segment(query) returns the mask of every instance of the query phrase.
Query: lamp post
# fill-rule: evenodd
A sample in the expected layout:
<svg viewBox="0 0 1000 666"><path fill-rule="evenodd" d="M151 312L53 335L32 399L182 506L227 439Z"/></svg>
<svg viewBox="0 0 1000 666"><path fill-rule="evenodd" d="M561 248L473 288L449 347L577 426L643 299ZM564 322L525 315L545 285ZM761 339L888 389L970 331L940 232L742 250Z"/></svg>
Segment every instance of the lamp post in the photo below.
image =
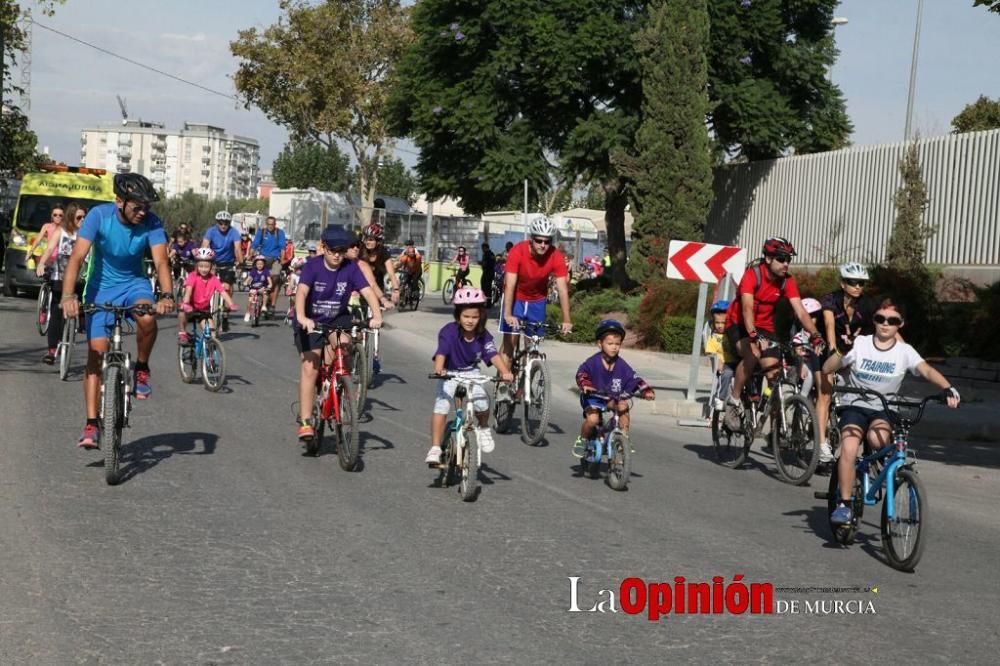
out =
<svg viewBox="0 0 1000 666"><path fill-rule="evenodd" d="M924 0L918 0L916 27L915 28L908 93L904 134L904 141L909 141L911 134L913 106L915 96L916 76L918 60L919 44L919 40L921 28Z"/></svg>
<svg viewBox="0 0 1000 666"><path fill-rule="evenodd" d="M842 26L848 24L849 20L845 17L839 16L837 17L832 17L831 24L834 29L839 26ZM832 83L832 64L828 69L828 80Z"/></svg>

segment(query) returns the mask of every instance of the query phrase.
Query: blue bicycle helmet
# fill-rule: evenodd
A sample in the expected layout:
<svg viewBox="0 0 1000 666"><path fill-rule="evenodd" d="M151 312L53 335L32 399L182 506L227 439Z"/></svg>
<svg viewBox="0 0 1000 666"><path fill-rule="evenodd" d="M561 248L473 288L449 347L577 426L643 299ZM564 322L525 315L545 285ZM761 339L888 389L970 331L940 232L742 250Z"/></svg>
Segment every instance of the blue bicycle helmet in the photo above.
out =
<svg viewBox="0 0 1000 666"><path fill-rule="evenodd" d="M727 300L721 299L714 302L711 306L710 311L714 313L719 312L724 312L728 309L729 305L729 301Z"/></svg>
<svg viewBox="0 0 1000 666"><path fill-rule="evenodd" d="M616 320L608 319L600 322L595 331L595 339L599 341L609 334L614 333L624 338L625 334L625 329L623 325Z"/></svg>

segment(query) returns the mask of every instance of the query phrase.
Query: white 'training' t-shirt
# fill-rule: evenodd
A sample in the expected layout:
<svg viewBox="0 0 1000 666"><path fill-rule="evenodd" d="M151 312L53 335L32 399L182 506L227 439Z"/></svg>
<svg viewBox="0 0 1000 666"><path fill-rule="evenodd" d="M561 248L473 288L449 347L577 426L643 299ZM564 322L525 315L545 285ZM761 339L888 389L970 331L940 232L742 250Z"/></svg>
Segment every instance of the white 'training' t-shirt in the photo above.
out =
<svg viewBox="0 0 1000 666"><path fill-rule="evenodd" d="M924 360L909 344L897 340L888 350L883 351L876 348L873 335L856 337L853 348L842 358L841 368L850 368L847 381L847 386L876 391L883 394L889 401L895 397L907 371L917 376L916 367ZM843 404L877 410L883 410L882 403L876 398L865 398L854 395L845 395Z"/></svg>

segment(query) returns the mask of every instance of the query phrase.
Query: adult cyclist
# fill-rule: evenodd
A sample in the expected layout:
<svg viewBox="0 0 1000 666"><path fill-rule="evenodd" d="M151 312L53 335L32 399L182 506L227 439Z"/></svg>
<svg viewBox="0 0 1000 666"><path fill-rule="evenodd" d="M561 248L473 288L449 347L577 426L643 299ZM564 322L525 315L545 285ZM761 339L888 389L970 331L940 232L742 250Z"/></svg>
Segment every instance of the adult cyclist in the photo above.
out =
<svg viewBox="0 0 1000 666"><path fill-rule="evenodd" d="M124 173L113 176L115 202L93 206L85 217L64 274L61 302L65 318L78 317L80 308L74 289L84 260L93 247L92 268L85 292L86 302L127 306L154 303L153 290L144 272L143 255L148 248L151 252L162 294L155 307L158 314L169 314L173 309L172 284L167 251L167 238L160 219L150 211L150 204L160 200L151 182L140 174ZM98 311L86 318L88 358L84 382L86 424L78 445L84 448L97 448L99 444L99 399L102 376L102 358L109 348L108 330L113 324L114 314ZM157 336L157 325L154 315L136 316L137 359L135 369L135 393L137 399L146 399L151 395L149 359Z"/></svg>
<svg viewBox="0 0 1000 666"><path fill-rule="evenodd" d="M202 242L202 247L210 248L215 252L217 273L227 293L231 298L236 277L235 265L242 265L244 258L240 244L241 238L240 233L232 228L232 215L227 211L219 211L215 217L216 225L205 232ZM229 331L229 323L228 314L223 315L222 332Z"/></svg>
<svg viewBox="0 0 1000 666"><path fill-rule="evenodd" d="M572 329L568 289L568 273L563 255L553 244L554 225L547 217L541 216L532 220L529 228L530 238L513 246L507 254L505 265L505 280L500 329L504 336L500 352L508 368L519 338L520 320L532 324L544 323L546 318L546 298L550 276L555 278L562 311L562 334L568 334Z"/></svg>
<svg viewBox="0 0 1000 666"><path fill-rule="evenodd" d="M422 257L415 247L413 240L407 240L403 251L398 259L398 263L401 270L401 281L408 284L411 290L415 290L419 291L420 287L419 281L423 271L423 262Z"/></svg>
<svg viewBox="0 0 1000 666"><path fill-rule="evenodd" d="M281 284L279 280L281 273L281 260L286 244L286 236L282 229L277 228L276 218L268 215L265 227L257 229L252 245L252 249L256 254L264 257L266 264L275 283L270 295L270 309L273 313L276 303L278 294Z"/></svg>
<svg viewBox="0 0 1000 666"><path fill-rule="evenodd" d="M786 238L774 237L765 241L762 250L762 259L748 268L740 281L736 298L728 307L726 319L726 335L741 359L736 369L731 394L727 399L726 426L735 431L739 429L743 410L740 398L743 387L759 363L765 373L777 371L781 350L775 345L767 346L761 339L775 339L774 308L783 297L788 299L796 317L810 336L810 341L814 347L822 346L823 339L811 317L802 306L800 294L794 279L789 273L789 264L796 253L792 244Z"/></svg>

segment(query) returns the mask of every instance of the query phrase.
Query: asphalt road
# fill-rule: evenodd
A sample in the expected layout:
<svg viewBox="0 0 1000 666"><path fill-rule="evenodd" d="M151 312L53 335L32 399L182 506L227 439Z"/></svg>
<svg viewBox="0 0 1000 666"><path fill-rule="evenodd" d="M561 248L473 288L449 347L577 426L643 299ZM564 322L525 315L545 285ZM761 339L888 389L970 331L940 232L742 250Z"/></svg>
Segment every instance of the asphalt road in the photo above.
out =
<svg viewBox="0 0 1000 666"><path fill-rule="evenodd" d="M635 475L627 492L615 493L602 482L578 477L568 446L579 425L579 409L568 390L555 394L550 445L528 448L515 435L497 436L497 450L487 456L483 492L476 503L462 503L454 491L432 487L435 474L424 466L433 383L425 378L443 314L395 313L383 338L384 372L370 402L371 421L363 424L363 468L351 474L340 470L334 454L305 458L294 436L297 360L288 329L272 323L252 330L241 323L225 339L229 372L228 388L218 395L180 382L175 366L175 320L161 320L161 338L153 356L153 398L137 405L128 439L125 483L105 486L100 454L75 449L83 419L80 374L60 383L54 369L39 363L45 346L32 325L33 300L0 298L0 650L0 663L159 663L186 664L368 663L827 662L864 663L880 657L899 663L996 663L1000 593L996 566L1000 529L1000 471L994 458L983 464L919 463L930 499L930 538L916 574L899 573L886 565L879 549L878 509L868 509L860 542L847 550L828 542L825 505L811 496L826 480L798 489L778 481L765 454L743 472L713 465L707 431L665 427L660 420L634 423ZM799 614L667 614L655 622L622 612L571 612L571 577L579 577L577 605L587 611L630 576L650 582L732 580L740 573L746 582L773 583L775 600L800 602ZM805 612L804 605L847 600L875 614ZM859 591L787 590L796 587L852 587Z"/></svg>

